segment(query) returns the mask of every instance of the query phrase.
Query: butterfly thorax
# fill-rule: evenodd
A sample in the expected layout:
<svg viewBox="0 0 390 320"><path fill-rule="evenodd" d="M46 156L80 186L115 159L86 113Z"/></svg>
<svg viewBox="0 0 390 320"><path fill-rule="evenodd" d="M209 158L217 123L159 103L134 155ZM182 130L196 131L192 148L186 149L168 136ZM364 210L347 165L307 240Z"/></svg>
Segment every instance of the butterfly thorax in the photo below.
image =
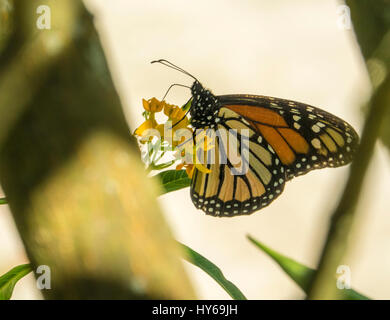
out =
<svg viewBox="0 0 390 320"><path fill-rule="evenodd" d="M191 121L191 125L196 128L203 128L209 126L214 127L217 121L217 114L220 108L220 104L216 96L213 95L210 91L206 89L196 80L191 87L192 97L193 97L190 112L192 120Z"/></svg>

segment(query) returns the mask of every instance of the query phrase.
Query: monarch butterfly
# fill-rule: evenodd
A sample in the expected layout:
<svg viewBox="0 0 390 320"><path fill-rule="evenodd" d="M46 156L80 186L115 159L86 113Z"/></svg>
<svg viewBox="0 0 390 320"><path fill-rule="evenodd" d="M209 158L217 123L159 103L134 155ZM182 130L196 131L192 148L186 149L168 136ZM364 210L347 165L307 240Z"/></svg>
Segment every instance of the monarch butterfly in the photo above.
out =
<svg viewBox="0 0 390 320"><path fill-rule="evenodd" d="M213 163L207 163L208 173L195 169L192 179L190 189L191 198L196 208L201 209L208 215L223 217L230 217L240 215L248 215L267 206L282 193L286 181L315 169L342 166L351 162L358 145L359 137L353 128L345 121L323 110L303 103L266 96L239 94L215 96L189 73L166 60L152 61L157 62L186 74L194 79L191 89L192 99L189 111L191 115L191 124L195 130L206 129L210 131L235 129L240 130L246 129L249 134L247 143L248 147L248 169L245 174L234 174L232 160L228 157L225 164L220 161L220 156L216 155ZM216 148L227 150L226 142L217 136L215 140ZM239 144L240 133L228 136ZM242 148L236 147L238 153L243 156Z"/></svg>

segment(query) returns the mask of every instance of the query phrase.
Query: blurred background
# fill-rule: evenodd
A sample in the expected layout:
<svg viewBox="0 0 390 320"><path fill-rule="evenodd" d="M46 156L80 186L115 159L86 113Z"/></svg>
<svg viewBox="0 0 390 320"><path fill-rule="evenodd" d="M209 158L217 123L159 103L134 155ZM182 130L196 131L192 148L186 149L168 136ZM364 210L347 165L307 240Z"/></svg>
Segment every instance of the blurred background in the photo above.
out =
<svg viewBox="0 0 390 320"><path fill-rule="evenodd" d="M268 95L307 103L324 109L346 120L360 133L363 120L362 107L370 94L370 82L352 30L340 25L340 7L343 3L338 1L284 0L241 0L190 1L168 0L164 1L86 0L85 4L94 16L113 77L132 131L142 122L142 98L162 97L171 83L192 84L191 78L162 66L149 64L154 59L165 58L193 74L216 94L242 93ZM211 260L222 269L226 277L238 286L249 299L302 299L304 292L268 257L247 241L246 234L250 235L272 248L312 268L316 267L328 226L329 215L337 204L348 172L348 167L315 171L288 183L283 194L270 206L250 216L222 219L206 216L192 205L188 188L162 196L160 203L177 239ZM378 142L361 196L353 233L348 242L349 252L343 264L350 266L352 288L374 299L390 299L390 201L388 197L390 186L390 164L388 151ZM0 206L0 274L19 264L27 262L24 250L7 207ZM229 299L228 295L204 272L186 263L185 264L200 299ZM41 297L30 274L16 286L13 299L35 299ZM166 99L170 103L181 105L190 98L190 92L184 88L174 88Z"/></svg>

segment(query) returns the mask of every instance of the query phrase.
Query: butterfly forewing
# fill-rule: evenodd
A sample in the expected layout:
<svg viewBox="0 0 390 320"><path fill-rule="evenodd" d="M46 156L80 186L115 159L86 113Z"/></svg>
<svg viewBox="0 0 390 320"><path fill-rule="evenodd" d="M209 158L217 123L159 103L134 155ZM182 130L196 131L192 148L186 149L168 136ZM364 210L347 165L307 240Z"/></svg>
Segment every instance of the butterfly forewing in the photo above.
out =
<svg viewBox="0 0 390 320"><path fill-rule="evenodd" d="M270 145L286 169L288 179L304 174L311 170L326 167L336 167L344 165L351 161L358 144L358 136L353 128L347 123L341 119L323 110L301 103L272 97L248 95L227 95L218 97L221 105L234 111L243 117Z"/></svg>

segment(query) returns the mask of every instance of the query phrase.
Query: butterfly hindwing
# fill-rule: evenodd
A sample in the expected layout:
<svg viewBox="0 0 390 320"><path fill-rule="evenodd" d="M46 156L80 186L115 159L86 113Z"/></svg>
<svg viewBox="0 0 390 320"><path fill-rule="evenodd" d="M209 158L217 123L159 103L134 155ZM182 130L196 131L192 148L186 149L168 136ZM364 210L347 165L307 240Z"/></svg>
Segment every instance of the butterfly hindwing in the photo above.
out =
<svg viewBox="0 0 390 320"><path fill-rule="evenodd" d="M214 142L214 148L205 152L205 157L203 163L207 164L208 173L201 170L195 169L192 180L191 189L191 198L196 207L211 215L220 216L229 216L249 214L266 206L282 193L286 177L286 169L270 145L242 116L227 108L222 107L219 111L217 116L219 120L213 129L207 128L200 130L206 130Z"/></svg>

